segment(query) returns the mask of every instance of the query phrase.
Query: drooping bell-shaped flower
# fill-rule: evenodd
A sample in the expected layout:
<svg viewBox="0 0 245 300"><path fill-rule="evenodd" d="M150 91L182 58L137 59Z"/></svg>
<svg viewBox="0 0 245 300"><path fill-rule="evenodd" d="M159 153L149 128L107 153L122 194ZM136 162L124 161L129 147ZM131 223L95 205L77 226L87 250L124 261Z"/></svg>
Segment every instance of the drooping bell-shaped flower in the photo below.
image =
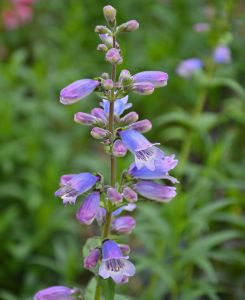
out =
<svg viewBox="0 0 245 300"><path fill-rule="evenodd" d="M192 77L193 74L197 71L203 68L203 63L200 59L196 58L191 58L189 59L183 60L178 66L176 70L177 74L184 78L188 78Z"/></svg>
<svg viewBox="0 0 245 300"><path fill-rule="evenodd" d="M145 167L140 168L139 170L136 166L135 163L131 164L131 165L128 172L133 178L140 179L152 180L155 179L165 179L169 180L173 183L177 183L178 181L177 179L173 177L168 175L168 172L174 168L175 168L178 162L179 161L175 159L175 155L169 155L171 156L166 156L161 160L160 160L155 163L155 167L156 167L154 171L151 171Z"/></svg>
<svg viewBox="0 0 245 300"><path fill-rule="evenodd" d="M168 202L173 198L176 196L176 188L174 187L166 186L155 182L149 181L140 181L135 184L135 188L138 193L142 196L148 199L157 201L162 202Z"/></svg>
<svg viewBox="0 0 245 300"><path fill-rule="evenodd" d="M120 99L115 100L114 105L114 115L119 117L124 111L132 107L132 104L130 103L128 103L128 96L126 96ZM102 108L103 108L106 115L108 116L109 114L110 101L103 99L101 103L100 104Z"/></svg>
<svg viewBox="0 0 245 300"><path fill-rule="evenodd" d="M103 243L102 248L102 262L98 272L101 277L105 279L111 277L115 282L119 284L127 282L127 279L135 274L135 266L128 260L128 256L123 256L123 255L119 246L117 243L111 240L107 240Z"/></svg>
<svg viewBox="0 0 245 300"><path fill-rule="evenodd" d="M216 63L221 64L227 64L231 62L231 56L230 49L228 47L224 46L219 46L214 49L213 58Z"/></svg>
<svg viewBox="0 0 245 300"><path fill-rule="evenodd" d="M121 216L123 217L119 217L113 220L112 225L112 230L118 233L119 234L130 234L134 228L136 223L134 218L130 216Z"/></svg>
<svg viewBox="0 0 245 300"><path fill-rule="evenodd" d="M77 102L93 92L98 86L100 84L99 81L90 79L82 79L74 82L70 84L61 90L60 95L60 102L63 104L68 105Z"/></svg>
<svg viewBox="0 0 245 300"><path fill-rule="evenodd" d="M168 75L167 73L160 71L145 71L137 73L136 74L132 76L135 83L144 82L148 82L152 84L153 84L154 88L156 88L163 87L167 85Z"/></svg>
<svg viewBox="0 0 245 300"><path fill-rule="evenodd" d="M81 206L77 212L76 215L76 217L79 222L79 223L89 225L92 223L95 218L100 205L100 193L98 192L92 192L91 194L86 197L83 201Z"/></svg>
<svg viewBox="0 0 245 300"><path fill-rule="evenodd" d="M157 161L162 159L164 157L164 153L158 148L154 146L157 144L153 144L146 139L142 134L136 131L131 129L126 129L128 130L123 130L118 132L124 144L128 149L130 152L134 154L135 158L135 164L138 169L145 167L152 171L156 169L155 165Z"/></svg>
<svg viewBox="0 0 245 300"><path fill-rule="evenodd" d="M64 204L68 203L73 204L76 202L76 198L80 195L86 192L92 188L100 178L90 173L78 173L80 174L75 174L63 175L60 179L60 183L61 187L55 192L55 196L59 198L60 196L63 201L63 205Z"/></svg>
<svg viewBox="0 0 245 300"><path fill-rule="evenodd" d="M41 290L34 295L34 300L75 300L76 298L72 296L75 292L76 294L76 290L63 286L55 286L51 287Z"/></svg>
<svg viewBox="0 0 245 300"><path fill-rule="evenodd" d="M95 268L100 258L100 250L97 248L93 249L91 249L89 253L84 259L84 268L91 270L91 269Z"/></svg>

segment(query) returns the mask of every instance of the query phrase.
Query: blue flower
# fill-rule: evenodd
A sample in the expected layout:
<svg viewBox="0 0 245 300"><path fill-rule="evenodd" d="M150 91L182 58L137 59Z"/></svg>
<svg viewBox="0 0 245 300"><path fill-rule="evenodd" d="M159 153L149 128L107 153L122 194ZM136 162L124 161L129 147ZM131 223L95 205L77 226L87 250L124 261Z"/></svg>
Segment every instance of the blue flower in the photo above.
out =
<svg viewBox="0 0 245 300"><path fill-rule="evenodd" d="M128 96L126 96L123 98L115 100L114 105L114 115L116 116L120 116L125 110L130 108L132 105L131 103L127 103L128 101ZM106 115L110 115L109 114L110 101L106 100L103 99L103 102L100 103L101 107L103 107L104 111Z"/></svg>
<svg viewBox="0 0 245 300"><path fill-rule="evenodd" d="M93 192L85 198L76 214L76 217L79 222L83 224L89 225L92 223L96 216L100 205L100 193L98 192Z"/></svg>
<svg viewBox="0 0 245 300"><path fill-rule="evenodd" d="M157 201L162 202L168 202L173 198L176 196L176 188L174 187L166 186L155 182L149 181L140 181L135 184L135 188L138 193L142 196L148 199Z"/></svg>
<svg viewBox="0 0 245 300"><path fill-rule="evenodd" d="M128 256L123 256L123 255L120 248L117 244L117 243L111 240L107 240L103 243L102 248L102 262L99 269L99 274L102 278L106 279L110 277L118 284L127 282L129 277L133 276L135 273L135 266L128 260Z"/></svg>
<svg viewBox="0 0 245 300"><path fill-rule="evenodd" d="M74 297L72 296L75 292L76 294L76 290L63 286L55 286L51 287L41 290L34 295L34 300L74 300L76 299L75 295Z"/></svg>
<svg viewBox="0 0 245 300"><path fill-rule="evenodd" d="M216 63L221 64L227 64L231 62L231 56L230 49L228 47L224 46L219 46L214 49L213 58Z"/></svg>
<svg viewBox="0 0 245 300"><path fill-rule="evenodd" d="M160 160L164 158L164 153L158 148L154 146L157 144L153 144L146 139L142 134L134 130L128 129L126 130L119 131L119 134L124 144L128 149L130 152L134 154L135 158L135 164L138 169L145 167L150 170L154 171L156 167L155 164Z"/></svg>
<svg viewBox="0 0 245 300"><path fill-rule="evenodd" d="M86 192L92 188L99 179L99 177L95 176L90 173L78 173L80 174L75 174L63 175L60 180L60 183L61 187L55 192L55 196L59 198L60 196L63 201L63 205L64 204L68 203L73 204L76 202L76 198L80 195Z"/></svg>
<svg viewBox="0 0 245 300"><path fill-rule="evenodd" d="M202 69L203 65L203 63L200 59L196 58L192 58L184 60L178 65L178 66L176 71L178 75L179 75L184 78L189 78L198 70Z"/></svg>
<svg viewBox="0 0 245 300"><path fill-rule="evenodd" d="M165 179L169 180L173 183L177 183L178 181L177 179L173 177L168 175L168 173L171 169L175 168L178 162L179 161L175 159L175 155L169 155L171 156L166 156L161 160L157 161L155 164L156 169L152 171L145 167L140 168L139 170L136 166L135 163L131 164L131 165L128 172L133 178L140 179L145 179L149 180L156 179Z"/></svg>

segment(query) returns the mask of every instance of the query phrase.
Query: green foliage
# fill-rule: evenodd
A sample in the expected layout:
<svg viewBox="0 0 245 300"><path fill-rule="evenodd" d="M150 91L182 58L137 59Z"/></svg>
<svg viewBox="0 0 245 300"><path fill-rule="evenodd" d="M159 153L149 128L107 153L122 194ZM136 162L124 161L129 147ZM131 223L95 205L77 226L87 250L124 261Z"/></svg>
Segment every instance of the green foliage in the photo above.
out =
<svg viewBox="0 0 245 300"><path fill-rule="evenodd" d="M129 285L117 287L116 293L132 295L128 297L117 295L114 300L139 299L146 300L179 299L183 300L212 299L243 299L245 282L244 271L245 262L244 251L244 165L245 96L242 80L244 76L244 43L239 18L242 4L236 1L184 1L126 0L109 2L119 10L119 21L137 19L140 23L140 30L135 33L121 36L121 44L125 58L122 68L127 68L133 73L144 70L163 70L169 74L169 85L165 88L156 90L154 94L148 97L132 96L131 101L142 118L150 118L154 126L147 137L153 141L161 143L166 153L175 153L183 167L175 170L180 180L177 197L168 204L141 201L135 214L137 225L133 235L123 242L129 242L132 249L132 256L137 268L137 275L130 280ZM86 228L77 224L74 216L76 208L68 206L64 208L59 199L55 199L53 195L58 186L60 175L84 171L98 171L108 175L108 161L99 145L91 141L88 130L72 122L74 112L79 111L87 112L98 103L93 96L80 103L67 107L60 105L58 99L60 89L78 78L90 78L108 70L103 61L103 55L96 52L97 38L93 31L95 25L103 23L101 9L108 2L95 0L51 1L41 0L36 2L33 23L12 31L2 31L0 39L0 179L1 214L0 223L0 300L31 299L36 290L54 285L80 286L85 290L85 300L92 300L95 287L95 280L90 281L92 274L83 269L82 247L87 237L98 235L96 227ZM180 59L196 56L204 59L207 63L214 46L221 40L231 41L232 64L215 68L211 79L204 79L199 85L196 79L186 80L178 77L174 71ZM204 9L208 4L210 13L214 10L215 16L211 22L211 31L206 33L195 33L192 28L194 23L207 20ZM194 118L193 114L202 90L207 94L200 114ZM131 156L118 160L119 169L123 170L131 160ZM189 140L189 154L185 164L182 150ZM1 46L6 48L6 56L2 57Z"/></svg>

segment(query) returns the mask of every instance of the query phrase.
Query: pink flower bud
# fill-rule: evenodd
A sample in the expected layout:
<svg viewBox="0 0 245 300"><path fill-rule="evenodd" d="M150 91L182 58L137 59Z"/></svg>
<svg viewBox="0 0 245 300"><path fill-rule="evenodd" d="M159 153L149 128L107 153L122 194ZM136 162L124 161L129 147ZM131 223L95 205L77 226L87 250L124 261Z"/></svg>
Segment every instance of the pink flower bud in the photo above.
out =
<svg viewBox="0 0 245 300"><path fill-rule="evenodd" d="M137 131L143 133L150 131L152 127L152 123L147 119L143 120L142 120L134 123L130 125L129 124L129 128Z"/></svg>
<svg viewBox="0 0 245 300"><path fill-rule="evenodd" d="M123 196L114 188L111 187L107 189L107 198L113 203L115 203L122 202L123 198Z"/></svg>
<svg viewBox="0 0 245 300"><path fill-rule="evenodd" d="M123 62L122 57L121 57L119 52L118 49L114 48L111 48L106 54L106 61L110 62L112 64L119 64Z"/></svg>
<svg viewBox="0 0 245 300"><path fill-rule="evenodd" d="M106 20L109 24L113 24L115 22L116 14L116 9L110 5L108 5L104 7L103 10L104 16Z"/></svg>
<svg viewBox="0 0 245 300"><path fill-rule="evenodd" d="M130 112L124 116L124 117L120 119L120 121L123 125L127 125L135 122L138 120L139 116L136 112L132 111L133 112Z"/></svg>
<svg viewBox="0 0 245 300"><path fill-rule="evenodd" d="M109 131L99 127L94 127L91 131L90 133L92 134L90 135L96 139L103 139L107 137L108 137L109 133Z"/></svg>
<svg viewBox="0 0 245 300"><path fill-rule="evenodd" d="M117 26L117 31L120 32L131 32L137 30L139 27L139 23L135 20L131 20L127 22L122 24L118 27Z"/></svg>
<svg viewBox="0 0 245 300"><path fill-rule="evenodd" d="M74 116L74 121L77 123L84 125L91 125L96 124L97 118L94 116L93 115L81 112L77 112Z"/></svg>
<svg viewBox="0 0 245 300"><path fill-rule="evenodd" d="M129 71L127 70L122 70L120 73L119 78L119 82L122 84L127 84L132 82L131 75Z"/></svg>
<svg viewBox="0 0 245 300"><path fill-rule="evenodd" d="M114 82L110 79L108 79L104 81L103 84L103 85L106 90L111 90L114 86Z"/></svg>
<svg viewBox="0 0 245 300"><path fill-rule="evenodd" d="M97 25L95 28L95 32L100 34L104 34L111 33L111 31L105 26L101 25Z"/></svg>
<svg viewBox="0 0 245 300"><path fill-rule="evenodd" d="M153 84L152 84L148 82L140 82L138 83L134 83L133 87L133 91L138 94L143 95L149 95L153 93L154 92L154 88Z"/></svg>
<svg viewBox="0 0 245 300"><path fill-rule="evenodd" d="M116 140L113 145L112 151L113 155L117 157L121 157L125 156L127 152L127 148L124 145L121 140Z"/></svg>
<svg viewBox="0 0 245 300"><path fill-rule="evenodd" d="M129 246L126 244L119 244L119 247L123 254L124 255L128 255L129 254L131 250Z"/></svg>
<svg viewBox="0 0 245 300"><path fill-rule="evenodd" d="M97 46L97 50L101 52L106 52L108 49L106 45L104 44L100 44Z"/></svg>
<svg viewBox="0 0 245 300"><path fill-rule="evenodd" d="M130 202L136 202L138 200L138 196L136 192L130 188L129 187L125 187L123 190L123 195L126 200Z"/></svg>
<svg viewBox="0 0 245 300"><path fill-rule="evenodd" d="M94 249L90 250L90 251L87 257L85 257L84 262L84 268L91 270L91 269L95 268L99 260L100 256L100 250L96 248L97 249Z"/></svg>
<svg viewBox="0 0 245 300"><path fill-rule="evenodd" d="M107 121L107 119L103 109L99 108L94 108L91 110L91 114L97 118L98 119L99 119L104 123L108 122Z"/></svg>

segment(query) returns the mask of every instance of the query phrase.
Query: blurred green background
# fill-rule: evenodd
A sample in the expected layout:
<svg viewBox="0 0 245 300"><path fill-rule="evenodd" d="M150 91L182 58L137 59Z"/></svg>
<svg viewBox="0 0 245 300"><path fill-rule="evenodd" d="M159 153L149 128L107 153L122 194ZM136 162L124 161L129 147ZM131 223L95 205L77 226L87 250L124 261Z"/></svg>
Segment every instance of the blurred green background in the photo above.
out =
<svg viewBox="0 0 245 300"><path fill-rule="evenodd" d="M174 174L182 181L178 185L178 195L169 205L141 201L135 215L138 224L132 236L121 239L132 247L132 259L137 265L137 275L131 279L129 285L119 287L119 293L131 295L133 299L151 300L244 299L245 278L244 273L245 258L244 253L244 160L245 100L242 86L245 75L244 54L244 1L158 0L110 1L88 0L37 0L33 8L34 18L30 23L9 31L1 23L0 50L0 206L0 300L30 299L37 290L53 285L61 285L85 287L93 274L83 269L82 247L86 239L96 233L96 226L84 227L77 224L74 217L76 207L65 207L53 195L57 188L60 175L85 171L98 171L108 175L108 159L104 156L102 147L90 138L89 129L73 123L73 114L77 111L88 111L99 103L95 95L69 107L59 104L59 90L69 83L81 78L91 78L109 70L109 66L105 64L103 55L95 50L99 40L93 29L96 25L103 24L102 7L108 3L117 7L119 23L133 18L140 22L140 30L134 33L122 35L120 41L124 56L124 61L120 68L128 68L132 74L144 70L163 70L169 74L169 82L166 88L156 90L153 95L142 97L131 95L130 100L142 118L150 118L154 127L146 136L152 141L160 142L166 154L174 153L181 160L183 150L189 142L189 158L186 164L180 163ZM175 71L180 60L191 57L199 57L208 63L210 55L220 40L228 41L232 52L232 64L217 66L210 83L201 86L196 79L187 80L180 78ZM196 118L191 117L199 96L204 90L206 94L203 110ZM192 25L198 22L209 22L212 28L207 32L195 32ZM119 169L123 169L133 160L129 154L125 159L119 159ZM1 9L6 8L7 1L0 0Z"/></svg>

